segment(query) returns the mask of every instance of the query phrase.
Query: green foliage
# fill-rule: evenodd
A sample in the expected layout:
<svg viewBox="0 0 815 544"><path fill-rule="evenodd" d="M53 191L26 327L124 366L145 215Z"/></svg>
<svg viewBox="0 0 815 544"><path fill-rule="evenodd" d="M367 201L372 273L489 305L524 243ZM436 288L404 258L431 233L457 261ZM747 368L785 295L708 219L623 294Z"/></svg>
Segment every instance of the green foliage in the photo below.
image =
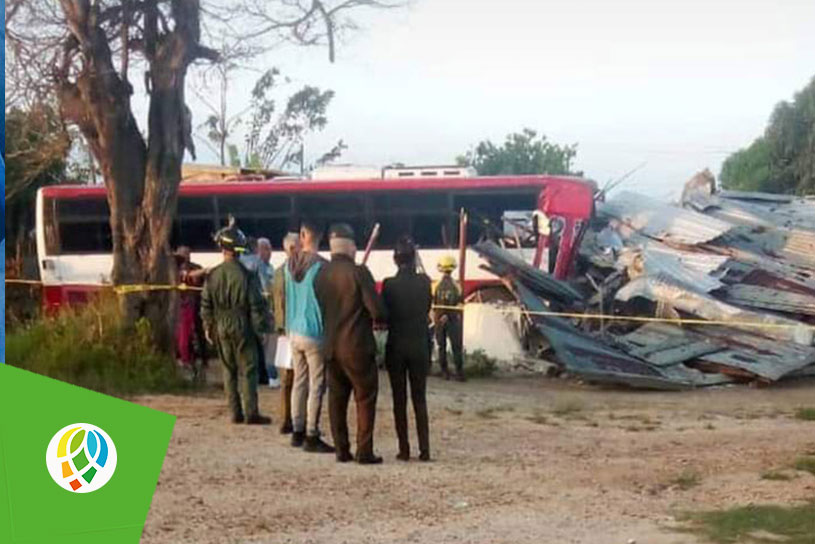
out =
<svg viewBox="0 0 815 544"><path fill-rule="evenodd" d="M469 378L487 378L493 376L497 369L497 364L495 360L486 355L483 350L477 350L471 353L465 353L464 370L465 376ZM448 360L452 360L452 355L448 354Z"/></svg>
<svg viewBox="0 0 815 544"><path fill-rule="evenodd" d="M799 471L808 472L815 475L815 456L804 456L797 459L794 464L794 468Z"/></svg>
<svg viewBox="0 0 815 544"><path fill-rule="evenodd" d="M579 399L571 398L569 399L559 400L552 409L552 414L559 417L568 417L583 412L585 408L585 404Z"/></svg>
<svg viewBox="0 0 815 544"><path fill-rule="evenodd" d="M776 106L763 136L754 141L750 146L733 154L724 162L720 176L722 187L730 189L796 194L815 194L815 78L802 90L795 94L792 101L783 101Z"/></svg>
<svg viewBox="0 0 815 544"><path fill-rule="evenodd" d="M762 480L775 481L789 481L793 479L792 475L778 471L773 470L762 473L760 477Z"/></svg>
<svg viewBox="0 0 815 544"><path fill-rule="evenodd" d="M271 68L260 77L253 88L249 117L249 125L244 156L244 165L255 168L278 168L283 169L303 165L303 142L309 134L323 130L328 123L327 110L335 94L333 90L322 90L317 87L306 85L287 98L283 111L276 115L278 109L275 94L278 89L279 71ZM324 164L338 158L347 147L341 139L334 147L321 156L316 165ZM231 160L234 160L233 153L230 149Z"/></svg>
<svg viewBox="0 0 815 544"><path fill-rule="evenodd" d="M37 105L28 110L12 109L6 113L6 188L5 199L6 207L5 226L8 246L12 247L19 242L21 245L25 240L25 235L34 228L34 204L37 189L43 186L59 183L65 171L66 159L70 146L70 139L55 109L47 105Z"/></svg>
<svg viewBox="0 0 815 544"><path fill-rule="evenodd" d="M139 393L177 390L186 385L172 358L159 352L155 347L149 322L142 317L132 328L127 328L121 323L116 298L111 295L101 297L79 309L65 310L52 317L44 317L9 331L6 340L7 361L15 366L70 383L108 394L130 395Z"/></svg>
<svg viewBox="0 0 815 544"><path fill-rule="evenodd" d="M688 490L701 484L701 475L697 472L691 469L685 469L669 483L676 486L682 490Z"/></svg>
<svg viewBox="0 0 815 544"><path fill-rule="evenodd" d="M458 157L455 161L461 166L472 166L483 176L495 175L560 174L581 174L571 171L572 162L577 152L577 144L567 145L560 145L549 142L544 135L538 136L536 131L525 127L520 133L509 134L502 145L497 145L488 140L480 142L474 150Z"/></svg>
<svg viewBox="0 0 815 544"><path fill-rule="evenodd" d="M684 517L693 524L688 531L703 535L713 542L725 544L748 541L771 541L782 540L788 544L812 544L815 533L815 500L806 504L791 507L754 505L726 510L689 514ZM761 534L768 538L762 538Z"/></svg>
<svg viewBox="0 0 815 544"><path fill-rule="evenodd" d="M747 191L765 191L770 184L771 177L770 158L770 145L766 137L760 137L749 146L736 152L727 158L723 163L720 178L723 187L727 189L735 189Z"/></svg>
<svg viewBox="0 0 815 544"><path fill-rule="evenodd" d="M795 414L795 418L800 420L807 421L815 421L815 407L808 407L804 408L799 408Z"/></svg>

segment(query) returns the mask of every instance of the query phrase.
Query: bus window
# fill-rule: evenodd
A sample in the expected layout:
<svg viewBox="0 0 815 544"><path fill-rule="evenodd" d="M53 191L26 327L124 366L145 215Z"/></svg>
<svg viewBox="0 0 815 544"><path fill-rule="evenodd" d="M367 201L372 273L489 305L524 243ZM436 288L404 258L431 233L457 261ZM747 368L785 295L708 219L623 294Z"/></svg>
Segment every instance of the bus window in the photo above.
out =
<svg viewBox="0 0 815 544"><path fill-rule="evenodd" d="M504 226L504 211L509 210L535 210L537 206L537 200L538 190L532 191L494 192L463 193L454 195L453 200L454 208L457 212L462 208L468 212L468 228L467 232L468 244L476 243L482 239L495 239L503 236ZM455 231L456 244L458 242L458 227Z"/></svg>
<svg viewBox="0 0 815 544"><path fill-rule="evenodd" d="M402 236L411 234L411 217L405 214L393 214L389 215L385 214L374 214L373 223L380 223L380 228L379 237L376 246L379 249L392 249L395 245L396 241Z"/></svg>
<svg viewBox="0 0 815 544"><path fill-rule="evenodd" d="M184 217L204 217L214 219L215 214L214 199L212 196L198 197L180 196L178 200L177 215Z"/></svg>
<svg viewBox="0 0 815 544"><path fill-rule="evenodd" d="M213 219L202 219L178 217L173 223L173 227L170 242L171 248L176 248L181 245L189 246L192 251L215 251L215 244L212 237L215 230Z"/></svg>
<svg viewBox="0 0 815 544"><path fill-rule="evenodd" d="M391 249L402 235L410 235L419 246L425 248L440 248L446 246L445 234L452 224L452 211L449 205L451 195L446 191L404 191L381 193L376 193L371 197L373 221L380 223L380 235L377 247L381 249Z"/></svg>
<svg viewBox="0 0 815 544"><path fill-rule="evenodd" d="M213 196L197 197L180 196L178 201L177 212L173 225L170 242L171 248L176 248L180 245L186 245L194 251L212 251L215 247L211 234L217 230L215 210L215 202Z"/></svg>
<svg viewBox="0 0 815 544"><path fill-rule="evenodd" d="M58 247L56 253L73 254L103 253L112 251L112 240L109 221L109 214L107 200L103 198L87 198L83 199L67 199L57 201L56 212L56 217L58 228Z"/></svg>
<svg viewBox="0 0 815 544"><path fill-rule="evenodd" d="M427 249L432 248L441 248L445 247L444 235L449 228L451 214L440 214L426 215L422 215L417 215L413 217L412 236L415 242L419 247Z"/></svg>
<svg viewBox="0 0 815 544"><path fill-rule="evenodd" d="M274 249L281 249L283 237L289 232L298 230L298 225L294 224L291 218L287 217L277 217L257 218L251 219L246 222L240 222L239 225L246 235L256 238L264 237L269 239Z"/></svg>
<svg viewBox="0 0 815 544"><path fill-rule="evenodd" d="M53 199L43 199L43 227L45 242L45 253L48 255L57 255L60 251L60 246L57 209L57 201Z"/></svg>

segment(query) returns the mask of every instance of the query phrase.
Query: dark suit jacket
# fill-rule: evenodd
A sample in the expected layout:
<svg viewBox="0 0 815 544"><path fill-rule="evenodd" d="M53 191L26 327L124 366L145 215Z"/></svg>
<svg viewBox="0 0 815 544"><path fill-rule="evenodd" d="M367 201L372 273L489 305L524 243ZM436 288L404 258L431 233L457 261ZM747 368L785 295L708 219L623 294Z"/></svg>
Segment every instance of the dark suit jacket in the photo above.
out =
<svg viewBox="0 0 815 544"><path fill-rule="evenodd" d="M427 351L428 336L429 314L431 307L431 282L428 276L408 269L400 269L396 276L385 279L383 286L383 297L388 317L388 340L387 345L388 351L395 350L412 352L418 350L422 352Z"/></svg>
<svg viewBox="0 0 815 544"><path fill-rule="evenodd" d="M323 266L315 281L315 292L322 311L324 327L324 352L328 360L334 359L346 365L359 365L368 364L377 351L373 333L373 321L385 320L385 311L380 298L376 291L375 281L367 267L355 264L351 258L344 255L332 255L331 263Z"/></svg>

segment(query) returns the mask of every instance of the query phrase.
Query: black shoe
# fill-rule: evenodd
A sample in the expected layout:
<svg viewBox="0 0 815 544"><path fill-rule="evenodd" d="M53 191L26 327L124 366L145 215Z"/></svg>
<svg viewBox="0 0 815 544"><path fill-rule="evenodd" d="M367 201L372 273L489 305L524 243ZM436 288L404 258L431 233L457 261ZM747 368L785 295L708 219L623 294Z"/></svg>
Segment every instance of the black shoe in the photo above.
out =
<svg viewBox="0 0 815 544"><path fill-rule="evenodd" d="M467 381L465 376L463 372L457 372L455 377L456 381L461 382L465 382Z"/></svg>
<svg viewBox="0 0 815 544"><path fill-rule="evenodd" d="M409 461L410 457L409 451L401 451L396 455L396 459L402 461Z"/></svg>
<svg viewBox="0 0 815 544"><path fill-rule="evenodd" d="M335 453L335 448L326 443L318 436L306 436L303 448L305 452L320 453Z"/></svg>
<svg viewBox="0 0 815 544"><path fill-rule="evenodd" d="M231 421L234 424L240 424L244 423L244 417L242 413L237 413L239 414L233 414Z"/></svg>
<svg viewBox="0 0 815 544"><path fill-rule="evenodd" d="M291 445L294 447L302 447L305 441L305 431L293 431L291 441Z"/></svg>
<svg viewBox="0 0 815 544"><path fill-rule="evenodd" d="M445 370L442 371L442 376L444 380L449 381L451 378L449 371Z"/></svg>
<svg viewBox="0 0 815 544"><path fill-rule="evenodd" d="M336 459L338 463L345 463L349 462L353 460L353 456L351 455L350 451L337 451L336 454Z"/></svg>
<svg viewBox="0 0 815 544"><path fill-rule="evenodd" d="M289 421L288 423L284 423L280 428L280 434L282 435L291 434L293 431L293 427L292 425Z"/></svg>
<svg viewBox="0 0 815 544"><path fill-rule="evenodd" d="M380 464L384 461L381 456L377 456L372 454L367 456L359 457L356 460L358 464L365 465L371 465Z"/></svg>
<svg viewBox="0 0 815 544"><path fill-rule="evenodd" d="M263 416L259 414L255 414L246 418L246 424L251 425L268 425L272 423L272 419L267 416Z"/></svg>
<svg viewBox="0 0 815 544"><path fill-rule="evenodd" d="M428 462L431 460L429 452L422 452L421 454L420 452L419 460L423 462Z"/></svg>

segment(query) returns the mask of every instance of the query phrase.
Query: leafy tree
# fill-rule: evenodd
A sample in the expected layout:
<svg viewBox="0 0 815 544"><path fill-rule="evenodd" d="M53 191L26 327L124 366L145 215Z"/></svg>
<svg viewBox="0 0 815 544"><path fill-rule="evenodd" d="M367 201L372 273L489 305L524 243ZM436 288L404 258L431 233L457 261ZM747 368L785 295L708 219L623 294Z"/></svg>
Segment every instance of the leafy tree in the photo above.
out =
<svg viewBox="0 0 815 544"><path fill-rule="evenodd" d="M49 105L39 104L27 110L13 108L6 113L5 127L6 133L6 182L5 203L6 207L5 228L8 249L14 252L15 260L19 263L24 251L28 233L34 228L34 216L36 192L40 187L58 183L62 180L66 165L66 160L70 147L70 138L55 109Z"/></svg>
<svg viewBox="0 0 815 544"><path fill-rule="evenodd" d="M219 60L220 42L259 44L257 50L267 50L281 39L302 45L327 44L332 61L336 41L354 26L347 13L362 7L382 7L390 4L376 0L98 0L6 0L7 76L11 78L15 99L23 95L46 95L57 98L63 118L78 127L86 140L102 174L107 191L113 242L113 281L115 285L138 284L167 284L175 281L169 242L185 150L196 155L191 134L192 116L185 99L187 72L195 63ZM170 299L165 292L151 291L124 295L120 299L126 322L133 323L142 315L151 321L158 345L171 350L173 325ZM145 136L140 129L130 104L136 82L145 89L149 102Z"/></svg>
<svg viewBox="0 0 815 544"><path fill-rule="evenodd" d="M749 146L734 153L725 160L722 166L720 177L723 186L730 189L738 189L748 191L764 191L770 185L771 171L770 165L771 149L769 141L764 137L760 137Z"/></svg>
<svg viewBox="0 0 815 544"><path fill-rule="evenodd" d="M738 151L726 159L722 167L720 178L723 188L732 189L795 194L815 194L815 77L807 87L795 94L792 101L783 101L775 107L764 134L746 148Z"/></svg>
<svg viewBox="0 0 815 544"><path fill-rule="evenodd" d="M264 73L258 80L253 88L243 162L245 166L257 168L274 168L285 169L295 165L304 170L303 160L304 141L308 134L324 129L328 121L326 112L334 96L334 90L323 90L307 84L288 98L282 111L276 115L277 103L273 95L279 79L279 71L273 68ZM346 147L341 139L334 147L322 155L317 161L317 165L324 164L338 158ZM238 155L237 147L229 153L234 160Z"/></svg>
<svg viewBox="0 0 815 544"><path fill-rule="evenodd" d="M461 166L473 166L481 176L493 175L562 174L574 174L579 175L583 173L571 171L572 162L577 152L577 144L561 145L549 142L543 134L539 138L537 132L525 127L520 133L509 134L502 145L497 145L488 140L480 142L473 150L457 158L456 162Z"/></svg>

